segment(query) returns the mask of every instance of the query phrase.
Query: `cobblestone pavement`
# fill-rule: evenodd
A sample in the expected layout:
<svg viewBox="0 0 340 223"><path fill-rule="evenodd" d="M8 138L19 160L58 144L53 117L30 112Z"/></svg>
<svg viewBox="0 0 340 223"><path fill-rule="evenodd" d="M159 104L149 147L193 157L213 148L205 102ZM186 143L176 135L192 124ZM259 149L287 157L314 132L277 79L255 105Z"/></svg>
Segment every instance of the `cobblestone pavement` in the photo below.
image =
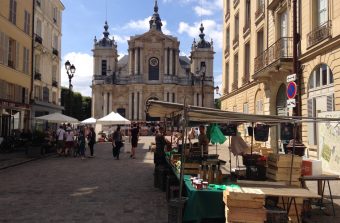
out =
<svg viewBox="0 0 340 223"><path fill-rule="evenodd" d="M113 160L110 144L95 144L95 158L88 158L84 160L77 158L51 157L30 162L22 165L0 170L0 222L123 222L148 222L152 223L167 222L167 205L164 193L153 187L153 154L148 152L149 143L141 138L137 152L137 159L130 159L128 153L122 151L120 160ZM125 148L129 151L130 145L126 143Z"/></svg>

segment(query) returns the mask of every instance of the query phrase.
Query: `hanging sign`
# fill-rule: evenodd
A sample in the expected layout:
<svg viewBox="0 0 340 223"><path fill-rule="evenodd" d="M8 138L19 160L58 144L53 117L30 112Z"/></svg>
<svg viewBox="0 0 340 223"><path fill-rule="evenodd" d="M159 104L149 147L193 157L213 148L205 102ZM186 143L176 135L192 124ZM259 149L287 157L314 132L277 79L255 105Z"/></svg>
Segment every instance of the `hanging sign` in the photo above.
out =
<svg viewBox="0 0 340 223"><path fill-rule="evenodd" d="M288 99L292 99L295 98L297 91L297 86L295 82L290 82L287 87L287 93L286 91Z"/></svg>
<svg viewBox="0 0 340 223"><path fill-rule="evenodd" d="M290 74L292 75L288 75L286 81L287 79L287 83L288 83L292 82L296 80L296 74Z"/></svg>
<svg viewBox="0 0 340 223"><path fill-rule="evenodd" d="M294 99L288 99L287 102L287 108L292 108L296 107L296 100Z"/></svg>

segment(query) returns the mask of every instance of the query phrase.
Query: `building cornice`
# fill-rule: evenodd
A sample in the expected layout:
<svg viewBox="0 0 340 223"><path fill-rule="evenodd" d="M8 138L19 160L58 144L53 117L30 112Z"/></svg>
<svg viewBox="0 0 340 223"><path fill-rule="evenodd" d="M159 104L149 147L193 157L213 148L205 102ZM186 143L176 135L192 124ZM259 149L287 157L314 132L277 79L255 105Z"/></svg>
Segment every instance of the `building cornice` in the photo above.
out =
<svg viewBox="0 0 340 223"><path fill-rule="evenodd" d="M228 94L225 94L220 97L221 100L224 100L229 99L229 98L234 96L246 90L250 89L250 88L255 86L261 82L255 81L253 81L249 83L245 85L244 85L236 90L233 91Z"/></svg>

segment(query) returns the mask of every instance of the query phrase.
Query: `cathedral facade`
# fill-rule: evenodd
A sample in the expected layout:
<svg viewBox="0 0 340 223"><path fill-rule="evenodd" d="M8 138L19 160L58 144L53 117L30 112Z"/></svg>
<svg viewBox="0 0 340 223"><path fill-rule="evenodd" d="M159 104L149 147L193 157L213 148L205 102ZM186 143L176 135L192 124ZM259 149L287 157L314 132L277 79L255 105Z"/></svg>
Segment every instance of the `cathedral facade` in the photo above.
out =
<svg viewBox="0 0 340 223"><path fill-rule="evenodd" d="M145 113L147 101L151 99L179 103L186 103L190 105L209 107L214 107L214 101L213 63L214 59L213 43L205 40L204 28L201 24L198 42L194 41L191 47L191 57L180 56L179 49L180 43L177 38L170 35L165 35L162 31L162 22L158 12L157 0L155 0L154 12L149 22L150 26L149 30L143 34L139 35L131 36L128 42L128 54L118 60L117 45L114 39L109 37L108 26L107 22L105 22L103 38L98 41L95 37L93 50L94 67L94 71L92 83L92 116L99 119L113 111L119 113L126 118L133 121L156 121L162 119L162 117L150 117Z"/></svg>

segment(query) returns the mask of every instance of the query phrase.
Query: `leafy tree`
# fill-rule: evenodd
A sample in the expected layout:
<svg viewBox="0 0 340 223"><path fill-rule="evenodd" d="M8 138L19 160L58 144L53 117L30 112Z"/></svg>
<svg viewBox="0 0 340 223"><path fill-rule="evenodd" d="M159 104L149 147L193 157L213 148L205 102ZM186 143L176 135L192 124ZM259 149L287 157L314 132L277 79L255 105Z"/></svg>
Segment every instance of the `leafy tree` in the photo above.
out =
<svg viewBox="0 0 340 223"><path fill-rule="evenodd" d="M87 118L91 117L91 105L92 99L89 97L83 96L78 92L73 92L72 90L70 93L68 88L66 88L62 87L61 96L61 105L64 106L63 114L73 117L79 120L83 120Z"/></svg>

